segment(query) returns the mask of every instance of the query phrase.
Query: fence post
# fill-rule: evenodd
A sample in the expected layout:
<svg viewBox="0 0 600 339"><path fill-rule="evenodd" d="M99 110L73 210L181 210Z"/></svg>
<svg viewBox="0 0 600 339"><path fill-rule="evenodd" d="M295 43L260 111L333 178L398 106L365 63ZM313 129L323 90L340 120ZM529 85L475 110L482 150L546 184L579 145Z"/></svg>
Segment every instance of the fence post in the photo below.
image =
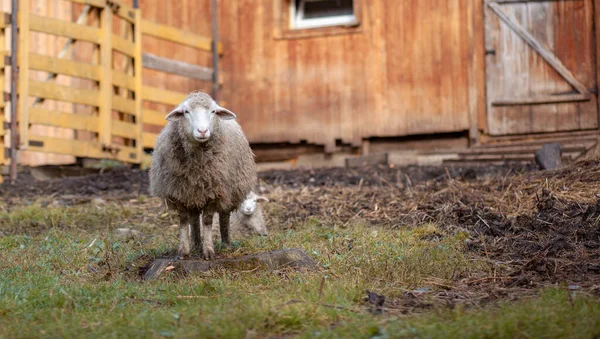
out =
<svg viewBox="0 0 600 339"><path fill-rule="evenodd" d="M218 38L218 23L217 19L218 17L218 13L217 0L212 0L212 38L212 42L211 46L212 50L213 72L212 81L213 81L212 96L216 102L218 98L219 82L219 61Z"/></svg>
<svg viewBox="0 0 600 339"><path fill-rule="evenodd" d="M112 100L113 92L112 75L113 69L112 54L112 22L113 14L111 8L107 6L102 9L100 20L101 37L100 50L100 65L102 70L100 80L100 98L99 117L100 123L99 138L104 147L110 147L112 143Z"/></svg>
<svg viewBox="0 0 600 339"><path fill-rule="evenodd" d="M136 126L136 145L137 163L141 163L143 156L143 126L142 89L143 85L142 76L143 69L142 58L142 43L141 10L137 7L137 0L134 4L135 19L134 22L134 35L135 57L133 61L134 66L135 88L135 100L136 114L135 118Z"/></svg>
<svg viewBox="0 0 600 339"><path fill-rule="evenodd" d="M29 0L19 0L18 23L18 32L14 31L10 34L18 34L18 102L17 107L19 128L18 129L18 149L23 150L28 148L29 112L29 45L30 41L29 36Z"/></svg>

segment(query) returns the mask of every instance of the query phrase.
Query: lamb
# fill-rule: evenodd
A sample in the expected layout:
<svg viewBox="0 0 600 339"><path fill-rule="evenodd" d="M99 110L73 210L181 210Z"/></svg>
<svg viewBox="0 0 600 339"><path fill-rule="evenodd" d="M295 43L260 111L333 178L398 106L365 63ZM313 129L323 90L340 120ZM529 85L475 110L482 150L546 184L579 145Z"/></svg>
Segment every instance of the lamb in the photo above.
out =
<svg viewBox="0 0 600 339"><path fill-rule="evenodd" d="M231 235L248 236L252 234L257 234L261 236L267 236L268 232L263 215L261 206L257 203L262 202L269 202L267 198L260 196L253 192L250 192L242 204L231 215L231 230L230 228ZM213 233L218 234L219 230L218 213L213 218Z"/></svg>
<svg viewBox="0 0 600 339"><path fill-rule="evenodd" d="M240 126L235 120L236 116L233 112L219 106L208 94L201 92L193 92L180 104L166 116L167 124L157 138L149 172L150 180L150 193L163 199L169 208L177 211L179 215L179 238L178 257L187 257L192 249L201 249L205 259L209 260L215 257L212 231L212 220L215 213L219 214L221 241L226 245L230 245L229 228L230 214L243 202L248 194L256 186L257 176L254 155ZM201 223L203 228L203 238L200 231Z"/></svg>

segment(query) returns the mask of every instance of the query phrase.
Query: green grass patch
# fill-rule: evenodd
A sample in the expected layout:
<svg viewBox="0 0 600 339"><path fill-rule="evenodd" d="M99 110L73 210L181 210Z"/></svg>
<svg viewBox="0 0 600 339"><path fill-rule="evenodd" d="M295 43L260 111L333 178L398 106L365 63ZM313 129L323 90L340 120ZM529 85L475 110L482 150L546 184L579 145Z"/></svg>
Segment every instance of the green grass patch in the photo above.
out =
<svg viewBox="0 0 600 339"><path fill-rule="evenodd" d="M421 287L436 288L432 283L452 285L455 280L490 269L464 249L464 234L446 234L434 225L394 230L380 228L357 222L344 227L322 223L315 219L288 231L272 228L270 237L237 239L235 246L220 254L230 256L288 248L302 248L325 268L321 272L212 271L205 274L184 277L168 274L154 281L141 282L136 267L177 246L176 228L168 228L177 220L172 216L163 214L153 201L127 204L85 205L66 207L51 207L39 204L3 210L0 214L0 230L10 235L0 237L0 337L212 337L264 337L286 335L321 337L589 337L600 334L600 305L590 298L569 298L568 292L560 289L547 290L536 299L479 310L434 308L426 313L400 316L389 313L375 315L368 312L363 300L367 289L384 295L390 300L401 299L405 291ZM128 239L111 236L113 227L130 227L141 231L145 236ZM45 231L25 232L34 226Z"/></svg>

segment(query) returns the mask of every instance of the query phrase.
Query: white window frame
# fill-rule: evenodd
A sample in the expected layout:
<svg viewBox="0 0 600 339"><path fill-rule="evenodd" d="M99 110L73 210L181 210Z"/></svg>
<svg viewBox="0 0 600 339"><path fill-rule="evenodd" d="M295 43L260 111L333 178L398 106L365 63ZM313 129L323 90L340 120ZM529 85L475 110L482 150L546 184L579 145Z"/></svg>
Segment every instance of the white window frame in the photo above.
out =
<svg viewBox="0 0 600 339"><path fill-rule="evenodd" d="M292 0L290 2L290 21L291 29L305 29L347 25L351 25L356 24L357 20L355 14L348 15L344 15L320 18L302 19L306 2L318 1L320 0L300 0L299 3L298 8L296 8L296 1Z"/></svg>

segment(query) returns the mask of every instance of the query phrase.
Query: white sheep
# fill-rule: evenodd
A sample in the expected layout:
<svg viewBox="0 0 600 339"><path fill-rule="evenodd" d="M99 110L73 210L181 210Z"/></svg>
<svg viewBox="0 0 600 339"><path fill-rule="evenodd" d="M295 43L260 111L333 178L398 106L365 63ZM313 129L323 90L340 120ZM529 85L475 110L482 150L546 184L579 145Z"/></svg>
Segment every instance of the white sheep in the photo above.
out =
<svg viewBox="0 0 600 339"><path fill-rule="evenodd" d="M184 101L166 116L167 124L157 138L150 170L150 193L166 201L168 208L178 211L180 222L178 257L188 256L192 248L197 249L202 248L202 255L209 260L214 258L214 249L212 233L212 220L215 212L219 213L221 239L224 244L230 244L229 231L229 215L243 202L250 191L255 187L257 178L254 156L240 126L235 120L236 116L233 112L221 107L206 93L196 92L190 94ZM204 238L200 234L200 215L202 219Z"/></svg>
<svg viewBox="0 0 600 339"><path fill-rule="evenodd" d="M253 192L250 192L239 208L232 213L230 219L230 232L232 236L249 236L255 234L262 236L268 236L268 231L265 222L262 209L258 202L269 202L267 198L260 196ZM220 232L219 229L219 224L218 213L213 218L213 231L217 237Z"/></svg>

